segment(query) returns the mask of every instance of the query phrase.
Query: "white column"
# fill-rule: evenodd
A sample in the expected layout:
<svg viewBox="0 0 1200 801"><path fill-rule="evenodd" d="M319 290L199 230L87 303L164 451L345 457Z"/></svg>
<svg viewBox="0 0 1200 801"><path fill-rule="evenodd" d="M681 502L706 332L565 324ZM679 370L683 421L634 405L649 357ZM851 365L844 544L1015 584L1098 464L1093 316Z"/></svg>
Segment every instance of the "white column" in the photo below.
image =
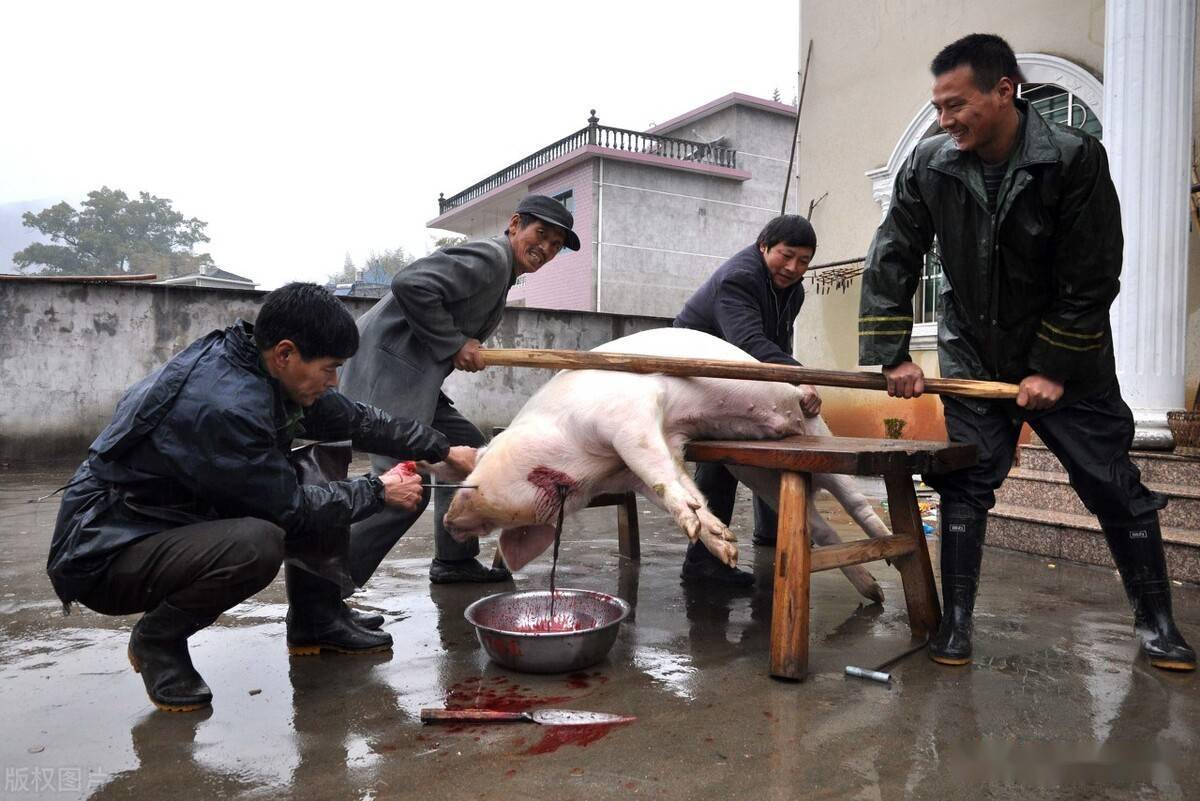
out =
<svg viewBox="0 0 1200 801"><path fill-rule="evenodd" d="M1196 0L1109 0L1106 5L1103 138L1120 201L1125 244L1120 293L1112 311L1118 373L1124 398L1134 412L1137 425L1134 448L1167 449L1174 445L1166 423L1166 411L1184 407L1188 208Z"/></svg>

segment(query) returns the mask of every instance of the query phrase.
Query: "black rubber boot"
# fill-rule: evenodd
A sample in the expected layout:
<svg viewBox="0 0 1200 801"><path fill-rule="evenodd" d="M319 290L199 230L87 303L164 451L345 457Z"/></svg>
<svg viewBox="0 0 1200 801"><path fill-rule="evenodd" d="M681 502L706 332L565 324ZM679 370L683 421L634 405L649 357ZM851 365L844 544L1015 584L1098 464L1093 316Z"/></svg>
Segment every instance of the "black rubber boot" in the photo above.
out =
<svg viewBox="0 0 1200 801"><path fill-rule="evenodd" d="M385 622L384 616L380 614L361 611L347 605L346 608L352 622L361 627L369 629L377 630L381 629Z"/></svg>
<svg viewBox="0 0 1200 801"><path fill-rule="evenodd" d="M431 561L429 576L431 582L437 584L472 583L498 583L512 580L512 574L504 567L486 567L473 558L458 560L448 560L436 558Z"/></svg>
<svg viewBox="0 0 1200 801"><path fill-rule="evenodd" d="M977 592L987 520L986 513L956 504L943 504L941 508L941 534L940 557L943 604L941 626L930 642L929 653L932 660L941 664L956 666L965 665L971 661L972 616Z"/></svg>
<svg viewBox="0 0 1200 801"><path fill-rule="evenodd" d="M1141 641L1141 649L1154 667L1169 670L1190 671L1196 668L1196 655L1178 630L1173 620L1171 596L1159 523L1156 515L1153 520L1145 523L1117 526L1104 525L1103 529L1110 551L1117 566L1134 613L1135 630Z"/></svg>
<svg viewBox="0 0 1200 801"><path fill-rule="evenodd" d="M197 631L211 624L216 619L182 610L164 602L142 616L132 629L128 650L128 658L134 670L141 675L150 699L158 709L171 712L189 712L210 706L212 693L191 662L186 640Z"/></svg>
<svg viewBox="0 0 1200 801"><path fill-rule="evenodd" d="M754 521L753 545L764 547L775 547L777 539L778 519L777 512L769 506L765 500L756 495L753 498Z"/></svg>
<svg viewBox="0 0 1200 801"><path fill-rule="evenodd" d="M755 582L754 576L748 572L730 567L722 562L707 549L699 540L689 545L681 573L681 579L688 582L705 583L730 587L752 587Z"/></svg>
<svg viewBox="0 0 1200 801"><path fill-rule="evenodd" d="M289 610L287 614L287 640L289 653L293 655L314 655L324 651L352 654L373 653L389 650L392 646L391 634L362 627L354 622L349 608L342 602L340 588L335 584L290 564L285 566Z"/></svg>

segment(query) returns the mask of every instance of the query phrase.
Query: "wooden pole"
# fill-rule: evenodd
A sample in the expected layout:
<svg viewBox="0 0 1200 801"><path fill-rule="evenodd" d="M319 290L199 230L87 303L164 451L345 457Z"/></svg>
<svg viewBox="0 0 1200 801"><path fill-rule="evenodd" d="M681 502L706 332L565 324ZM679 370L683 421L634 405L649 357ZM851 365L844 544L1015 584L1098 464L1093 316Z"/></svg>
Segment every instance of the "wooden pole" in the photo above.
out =
<svg viewBox="0 0 1200 801"><path fill-rule="evenodd" d="M805 60L796 114L796 118L785 183L785 189L781 206L781 215L786 214L786 205L789 192L792 170L798 143L800 116L802 108L813 44L810 39Z"/></svg>
<svg viewBox="0 0 1200 801"><path fill-rule="evenodd" d="M485 366L529 367L551 369L591 369L688 377L702 377L765 381L887 391L886 378L880 373L840 371L753 362L639 355L602 352L547 349L483 349L479 352ZM925 392L988 399L1015 399L1019 388L1009 383L946 378L925 378Z"/></svg>

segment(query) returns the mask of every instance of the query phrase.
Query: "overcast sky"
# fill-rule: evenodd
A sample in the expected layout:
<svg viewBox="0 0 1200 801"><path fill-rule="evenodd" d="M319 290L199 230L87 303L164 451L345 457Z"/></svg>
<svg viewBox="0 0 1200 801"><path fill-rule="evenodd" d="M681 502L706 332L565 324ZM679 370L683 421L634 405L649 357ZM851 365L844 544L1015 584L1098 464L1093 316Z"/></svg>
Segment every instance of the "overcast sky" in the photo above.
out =
<svg viewBox="0 0 1200 801"><path fill-rule="evenodd" d="M360 267L368 252L400 247L421 255L436 237L424 225L437 214L437 193L452 194L584 125L591 107L605 124L641 130L734 90L767 98L776 87L785 103L796 96L797 2L746 0L731 4L627 2L233 2L53 2L0 3L0 68L5 89L0 103L0 203L60 197L75 205L100 185L170 198L178 211L209 222L209 250L219 266L251 277L267 289L291 279L319 280L340 268L348 251Z"/></svg>

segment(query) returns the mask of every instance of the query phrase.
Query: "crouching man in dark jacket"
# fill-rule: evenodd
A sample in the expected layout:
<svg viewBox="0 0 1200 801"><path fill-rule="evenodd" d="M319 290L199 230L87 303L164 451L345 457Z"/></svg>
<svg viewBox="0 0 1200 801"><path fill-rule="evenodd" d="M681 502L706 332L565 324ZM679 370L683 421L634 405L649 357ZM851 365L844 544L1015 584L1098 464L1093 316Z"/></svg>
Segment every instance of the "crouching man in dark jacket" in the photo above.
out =
<svg viewBox="0 0 1200 801"><path fill-rule="evenodd" d="M255 325L242 321L197 340L127 392L117 406L112 423L94 441L64 494L50 549L47 572L65 608L75 601L105 615L144 614L130 634L129 657L155 706L168 711L190 711L210 704L211 692L190 661L186 640L227 610L266 587L277 574L287 548L344 539L350 525L387 507L416 508L423 497L419 477L390 474L301 486L287 455L293 436L319 440L351 440L356 448L397 458L449 462L467 471L474 456L470 448L449 449L445 436L416 422L395 419L372 407L350 401L335 391L338 366L358 349L358 335L353 318L335 297L316 285L294 283L268 294ZM342 602L339 586L288 564L288 645L295 651L367 652L390 649L391 635L359 625Z"/></svg>

